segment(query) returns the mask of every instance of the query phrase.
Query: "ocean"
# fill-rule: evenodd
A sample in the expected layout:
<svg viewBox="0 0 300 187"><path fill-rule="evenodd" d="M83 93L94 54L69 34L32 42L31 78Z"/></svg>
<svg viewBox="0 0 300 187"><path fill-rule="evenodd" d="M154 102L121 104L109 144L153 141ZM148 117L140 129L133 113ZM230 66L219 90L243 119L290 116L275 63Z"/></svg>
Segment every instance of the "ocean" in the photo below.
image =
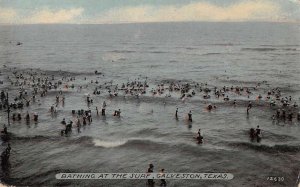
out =
<svg viewBox="0 0 300 187"><path fill-rule="evenodd" d="M53 116L49 111L59 90L49 90L46 97L37 97L37 101L28 107L11 111L24 114L38 112L39 122L27 124L23 121L12 121L7 130L12 134L9 142L12 148L9 160L9 167L1 171L1 183L18 186L146 186L146 180L56 180L55 175L62 172L133 173L146 172L150 163L154 165L155 173L164 168L167 173L192 173L225 172L234 174L233 180L167 180L167 186L219 186L296 186L298 174L300 170L300 121L271 120L275 111L265 99L267 92L273 88L279 88L283 97L292 97L294 102L300 103L300 25L296 23L257 23L253 22L221 23L189 22L191 23L154 23L132 24L90 25L0 25L0 78L3 82L0 86L1 90L9 90L11 103L20 86L10 84L14 71L36 73L40 76L54 76L54 81L65 77L76 77L75 81L62 84L75 84L75 89L61 87L66 104L57 106L58 114ZM204 99L200 88L193 88L196 92L195 96L181 99L181 93L166 91L162 94L153 95L150 91L163 83L166 88L171 82L179 83L200 84L202 88L245 87L254 88L249 98L244 94L228 93L230 101L217 98L211 93L211 99ZM79 134L74 126L72 133L67 136L61 136L60 131L64 128L60 123L64 117L67 121L76 119L71 110L91 109L93 120L90 125L83 126ZM146 81L149 85L147 93L138 97L126 95L121 91L114 97L110 97L103 85L120 85L133 81ZM262 130L262 142L251 142L248 134L249 128L257 128L258 124ZM103 101L107 102L106 117L96 115L95 106L101 110ZM197 144L194 138L200 128L204 138L202 144ZM5 110L0 110L1 126L8 123ZM284 181L278 182L267 180L270 176L283 177ZM248 101L254 104L249 115L245 114ZM88 106L85 99L89 93L94 102ZM193 122L187 122L187 113L192 110ZM113 111L121 109L121 118L113 116ZM206 106L210 103L218 107L208 112ZM93 90L100 85L100 95L94 95ZM6 148L7 142L2 140L1 151ZM179 120L173 118L178 107ZM237 100L236 107L232 103L233 99ZM264 99L256 99L260 93ZM76 88L83 86L81 92Z"/></svg>

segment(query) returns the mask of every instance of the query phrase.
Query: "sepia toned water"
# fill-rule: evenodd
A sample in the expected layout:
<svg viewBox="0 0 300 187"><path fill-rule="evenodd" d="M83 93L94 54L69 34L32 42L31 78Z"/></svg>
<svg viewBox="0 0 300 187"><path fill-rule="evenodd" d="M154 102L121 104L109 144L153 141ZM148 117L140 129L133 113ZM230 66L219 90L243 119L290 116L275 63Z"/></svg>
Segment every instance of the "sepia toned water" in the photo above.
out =
<svg viewBox="0 0 300 187"><path fill-rule="evenodd" d="M300 103L300 25L294 23L149 23L144 24L94 25L40 25L0 26L0 79L4 81L0 89L9 89L12 94L15 88L7 83L7 77L12 75L12 67L19 71L35 71L61 78L63 71L76 76L76 86L85 85L82 92L70 89L63 91L66 98L65 105L58 107L58 115L54 118L49 112L49 108L55 101L56 92L49 92L48 96L40 99L40 104L34 104L20 112L39 112L39 123L27 125L23 122L14 122L7 129L13 134L10 142L11 146L10 167L6 174L1 174L2 182L10 185L49 186L57 185L68 186L146 186L146 180L55 180L55 174L62 172L146 172L149 163L153 163L155 172L163 168L170 173L224 172L233 173L234 179L229 181L179 180L166 180L169 186L295 186L300 168L300 123L296 119L291 122L272 121L273 110L263 101L256 101L257 94L265 95L270 88L280 88L284 96L293 96L293 102ZM109 98L107 91L102 91L100 95L93 95L94 103L90 108L93 113L93 123L83 128L81 134L74 130L70 136L61 136L59 131L63 128L60 122L63 118L72 120L71 110L87 109L86 96L96 85L89 82L96 79L102 84L109 82L120 85L129 81L146 80L152 88L162 82L176 81L207 83L209 87L238 86L255 87L258 82L264 82L250 98L239 96L229 96L239 100L236 107L214 97L205 101L197 91L196 96L183 102L176 93L172 93L172 97L154 96L148 93L138 99L134 97L123 97L121 93L119 97ZM251 142L247 134L250 128L256 128L257 124L263 130L263 140L259 143ZM106 119L95 115L95 107L101 108L103 100L108 103ZM205 142L199 146L193 138L201 127ZM246 104L250 99L256 107L246 116ZM218 109L209 112L204 109L209 102L216 103ZM268 176L285 177L283 182L267 181ZM188 124L185 117L191 109L193 113L193 122ZM1 126L7 122L6 113L1 110ZM121 109L121 119L111 115L116 109ZM175 109L179 107L179 121L174 120ZM1 150L6 147L6 143L2 142ZM102 75L94 75L96 69ZM20 41L23 45L15 45Z"/></svg>

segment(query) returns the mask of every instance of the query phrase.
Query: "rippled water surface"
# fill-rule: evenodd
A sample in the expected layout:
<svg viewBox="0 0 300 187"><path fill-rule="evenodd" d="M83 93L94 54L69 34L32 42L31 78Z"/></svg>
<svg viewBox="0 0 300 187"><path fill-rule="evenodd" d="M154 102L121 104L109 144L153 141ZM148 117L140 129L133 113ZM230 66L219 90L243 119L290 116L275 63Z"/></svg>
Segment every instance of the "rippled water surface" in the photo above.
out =
<svg viewBox="0 0 300 187"><path fill-rule="evenodd" d="M10 142L12 149L8 174L2 174L2 180L6 183L14 185L31 185L46 186L50 185L83 186L145 186L146 181L140 180L97 180L59 181L54 178L55 174L61 172L146 172L149 163L153 163L156 171L164 167L167 172L229 172L235 176L232 181L167 180L168 186L295 186L300 168L300 124L295 118L292 122L272 121L271 117L274 113L265 100L256 100L259 93L265 97L268 90L277 87L281 89L283 96L293 96L293 102L300 103L300 25L283 23L155 23L151 24L91 25L46 25L0 26L0 56L2 89L8 88L13 95L18 87L7 84L7 76L12 76L12 68L19 72L28 71L32 68L38 73L43 72L50 77L54 75L56 80L61 79L62 75L72 74L77 78L74 82L76 89L63 89L66 100L64 106L59 105L57 117L49 114L49 108L54 102L58 90L50 90L47 96L19 112L39 112L39 123L27 125L23 122L14 122L7 128L12 134ZM214 97L208 100L202 98L203 93L197 90L194 97L181 100L179 93L171 93L171 97L166 98L165 94L153 96L149 91L158 84L179 81L191 83L207 83L208 87L238 86L255 87L258 83L262 83L249 99L245 95L229 94L230 98L238 99L237 106ZM114 85L136 80L147 81L150 87L147 93L138 99L134 96L125 96L121 91L118 97L109 98L107 90L101 90L101 95L92 95L93 90L97 85L90 80L98 80L100 86L109 81ZM93 123L82 128L80 134L75 130L67 137L59 135L63 126L59 123L63 118L74 120L70 110L87 109L86 96L89 92L95 102L90 107L93 117ZM264 136L260 143L251 142L247 134L249 129L260 125ZM107 102L107 117L96 116L95 107L101 108L103 100ZM198 145L193 138L200 127L204 137L204 144ZM267 176L283 176L286 180L279 183L267 181ZM248 117L246 114L246 103L250 100L255 104ZM214 103L218 109L208 112L205 108L208 103ZM191 109L193 113L193 123L187 123L186 116ZM115 109L121 109L121 119L111 115ZM0 110L2 124L6 123L6 113ZM179 107L179 121L174 119L175 109ZM77 91L78 85L83 85L82 92ZM96 69L102 75L94 75ZM3 141L2 150L7 145ZM22 41L22 45L15 44Z"/></svg>

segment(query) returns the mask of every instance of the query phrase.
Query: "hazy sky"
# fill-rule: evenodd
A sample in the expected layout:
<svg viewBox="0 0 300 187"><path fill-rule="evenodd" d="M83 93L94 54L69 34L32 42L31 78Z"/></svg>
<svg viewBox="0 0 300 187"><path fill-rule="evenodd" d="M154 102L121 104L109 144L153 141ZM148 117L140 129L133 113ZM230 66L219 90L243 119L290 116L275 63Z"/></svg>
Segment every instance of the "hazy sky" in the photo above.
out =
<svg viewBox="0 0 300 187"><path fill-rule="evenodd" d="M107 23L142 22L163 22L186 21L284 21L289 22L300 21L300 0L0 0L0 24L20 24L53 23Z"/></svg>

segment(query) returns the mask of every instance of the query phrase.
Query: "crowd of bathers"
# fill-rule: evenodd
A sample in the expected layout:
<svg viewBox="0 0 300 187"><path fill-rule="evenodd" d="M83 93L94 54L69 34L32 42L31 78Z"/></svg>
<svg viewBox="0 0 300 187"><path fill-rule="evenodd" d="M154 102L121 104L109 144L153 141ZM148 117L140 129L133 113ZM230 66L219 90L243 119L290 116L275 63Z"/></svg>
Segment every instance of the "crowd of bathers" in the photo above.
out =
<svg viewBox="0 0 300 187"><path fill-rule="evenodd" d="M94 107L96 115L100 115L99 109L101 112L101 116L106 116L107 103L104 101L101 107L93 100L100 95L112 99L115 97L132 97L138 99L144 96L149 97L147 96L166 98L172 97L179 100L179 102L184 102L191 98L196 97L210 103L206 104L205 108L209 111L218 109L218 102L212 103L216 100L222 100L226 103L234 106L241 105L245 106L245 111L248 116L256 101L250 98L256 97L255 99L269 105L270 110L274 110L273 120L300 120L300 113L296 102L297 98L293 98L290 96L284 96L279 88L270 89L265 95L259 93L260 86L266 82L264 81L252 86L227 86L217 87L204 83L177 81L165 81L155 84L150 84L147 77L143 79L139 78L132 81L128 81L118 84L113 84L113 81L107 82L102 81L97 77L100 73L95 70L95 77L91 76L89 81L88 78L65 72L56 73L55 75L41 71L33 70L18 70L14 68L7 68L7 72L12 72L6 76L6 79L9 90L1 90L0 99L0 110L9 110L11 121L22 121L23 118L28 125L33 120L36 124L39 120L39 116L37 112L30 113L27 108L33 105L43 105L43 98L53 94L49 93L57 93L49 111L53 116L57 116L59 104L64 105L68 93L75 93L85 91L91 91L92 94L87 94L85 99L86 109L72 110L69 122L67 124L64 117L61 124L65 126L61 131L61 135L71 133L74 123L77 128L77 132L80 133L82 125L91 124L94 113ZM121 109L113 109L113 116L121 117ZM193 122L191 109L186 115L189 122ZM75 82L80 79L87 82L85 84ZM178 107L175 112L175 118L178 119ZM240 100L236 99L242 97L245 99Z"/></svg>

